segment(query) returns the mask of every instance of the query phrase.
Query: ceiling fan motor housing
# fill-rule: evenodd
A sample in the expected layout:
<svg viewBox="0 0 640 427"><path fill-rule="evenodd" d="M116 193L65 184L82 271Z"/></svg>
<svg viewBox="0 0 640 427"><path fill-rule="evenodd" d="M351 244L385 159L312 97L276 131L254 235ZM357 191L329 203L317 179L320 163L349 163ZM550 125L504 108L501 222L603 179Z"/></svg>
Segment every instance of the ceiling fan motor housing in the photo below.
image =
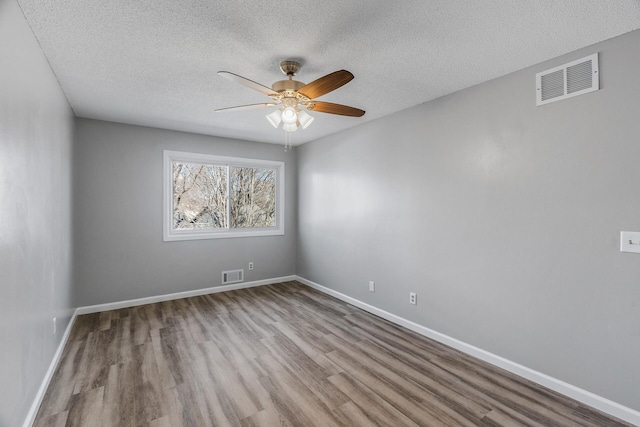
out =
<svg viewBox="0 0 640 427"><path fill-rule="evenodd" d="M282 80L275 82L272 86L273 90L281 95L284 106L294 106L297 104L296 97L298 90L305 86L305 84L299 81L293 80L293 76L300 70L301 66L300 62L288 60L280 62L280 68L282 72L288 76L288 80Z"/></svg>
<svg viewBox="0 0 640 427"><path fill-rule="evenodd" d="M283 80L275 82L272 86L272 89L277 92L281 93L284 91L297 91L301 88L305 86L305 84L299 81L293 80Z"/></svg>

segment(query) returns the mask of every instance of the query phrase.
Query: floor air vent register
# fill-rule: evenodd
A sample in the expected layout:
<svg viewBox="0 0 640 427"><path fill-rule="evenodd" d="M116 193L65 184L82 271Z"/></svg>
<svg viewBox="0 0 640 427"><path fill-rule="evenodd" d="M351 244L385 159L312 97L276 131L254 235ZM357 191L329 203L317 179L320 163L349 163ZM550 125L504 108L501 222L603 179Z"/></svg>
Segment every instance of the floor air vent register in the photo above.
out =
<svg viewBox="0 0 640 427"><path fill-rule="evenodd" d="M234 270L224 271L222 273L222 284L228 284L242 282L244 279L244 272L243 268L238 270Z"/></svg>

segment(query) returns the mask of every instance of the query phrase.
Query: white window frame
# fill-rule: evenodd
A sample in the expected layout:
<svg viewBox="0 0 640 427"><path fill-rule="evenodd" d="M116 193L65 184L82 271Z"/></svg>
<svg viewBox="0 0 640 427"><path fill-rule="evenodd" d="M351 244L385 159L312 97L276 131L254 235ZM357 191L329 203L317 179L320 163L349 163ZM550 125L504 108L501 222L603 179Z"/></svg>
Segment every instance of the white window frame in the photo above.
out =
<svg viewBox="0 0 640 427"><path fill-rule="evenodd" d="M163 182L163 241L170 241L246 237L284 235L285 179L285 162L254 159L230 157L198 153L164 150L163 155L164 159ZM267 168L276 170L276 215L274 227L260 228L231 228L217 229L173 230L173 169L172 164L176 161L180 162L209 164L258 168Z"/></svg>

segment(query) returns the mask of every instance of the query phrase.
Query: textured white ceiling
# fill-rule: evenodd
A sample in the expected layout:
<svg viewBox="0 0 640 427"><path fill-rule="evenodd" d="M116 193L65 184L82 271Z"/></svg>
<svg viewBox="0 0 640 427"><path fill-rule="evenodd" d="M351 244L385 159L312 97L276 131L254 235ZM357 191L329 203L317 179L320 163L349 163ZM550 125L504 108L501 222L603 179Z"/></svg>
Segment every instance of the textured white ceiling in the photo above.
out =
<svg viewBox="0 0 640 427"><path fill-rule="evenodd" d="M217 1L213 0L18 0L77 116L265 142L284 143L284 131L273 129L264 116L273 109L214 113L217 108L270 101L268 97L215 75L220 70L230 71L269 86L284 77L277 66L282 59L298 59L304 66L296 78L307 83L335 70L346 69L356 75L354 81L319 99L358 107L368 112L360 119L313 113L316 120L309 128L293 133L293 144L306 142L404 109L618 35L640 28L640 0L555 0L431 0L394 1L382 0L321 1L301 0L262 1L258 0Z"/></svg>

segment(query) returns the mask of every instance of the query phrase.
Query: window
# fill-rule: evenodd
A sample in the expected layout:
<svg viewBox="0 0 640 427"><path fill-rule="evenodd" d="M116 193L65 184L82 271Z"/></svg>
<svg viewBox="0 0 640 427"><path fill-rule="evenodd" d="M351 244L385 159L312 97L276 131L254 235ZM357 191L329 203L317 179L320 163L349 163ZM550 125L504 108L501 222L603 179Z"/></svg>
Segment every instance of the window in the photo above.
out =
<svg viewBox="0 0 640 427"><path fill-rule="evenodd" d="M164 150L164 241L257 236L276 235L284 234L284 162L226 157Z"/></svg>

